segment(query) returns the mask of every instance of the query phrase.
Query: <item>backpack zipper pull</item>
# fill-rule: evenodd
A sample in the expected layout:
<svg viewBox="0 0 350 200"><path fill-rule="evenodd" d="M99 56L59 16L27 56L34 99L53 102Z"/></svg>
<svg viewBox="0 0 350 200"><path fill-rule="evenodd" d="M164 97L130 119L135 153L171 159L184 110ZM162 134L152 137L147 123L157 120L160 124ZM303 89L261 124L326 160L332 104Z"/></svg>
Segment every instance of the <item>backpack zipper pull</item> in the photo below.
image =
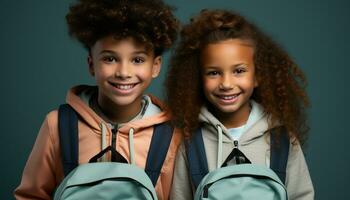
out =
<svg viewBox="0 0 350 200"><path fill-rule="evenodd" d="M233 144L234 142L234 150L232 151L236 151L237 155L235 156L234 157L236 165L237 164L241 164L242 162L240 155L239 157L239 152L240 152L238 148L238 140L234 140Z"/></svg>
<svg viewBox="0 0 350 200"><path fill-rule="evenodd" d="M235 148L239 149L238 148L238 140L235 140L233 141L234 147Z"/></svg>

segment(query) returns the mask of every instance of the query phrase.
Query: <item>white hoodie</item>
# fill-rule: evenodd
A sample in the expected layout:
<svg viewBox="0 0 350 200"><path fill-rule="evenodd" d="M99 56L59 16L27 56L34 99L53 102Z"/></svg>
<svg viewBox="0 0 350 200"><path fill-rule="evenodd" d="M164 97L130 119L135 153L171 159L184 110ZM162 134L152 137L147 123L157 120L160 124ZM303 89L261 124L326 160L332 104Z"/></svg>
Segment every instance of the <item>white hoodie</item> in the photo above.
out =
<svg viewBox="0 0 350 200"><path fill-rule="evenodd" d="M270 160L270 140L269 133L265 133L269 129L266 115L263 113L263 109L260 105L253 101L251 101L252 110L243 131L243 133L238 142L238 147L248 158L253 163L269 166ZM286 184L289 200L314 200L314 190L305 159L301 148L298 142L294 142L290 147L286 172ZM234 141L223 124L211 113L209 112L207 108L203 107L200 112L199 119L202 125L202 131L209 171L215 170L217 166L218 132L218 125L223 132L223 142L222 161L230 154L234 146ZM178 200L186 200L193 199L193 195L195 192L188 173L188 163L184 144L182 144L177 155L175 167L174 176L171 194L171 199Z"/></svg>

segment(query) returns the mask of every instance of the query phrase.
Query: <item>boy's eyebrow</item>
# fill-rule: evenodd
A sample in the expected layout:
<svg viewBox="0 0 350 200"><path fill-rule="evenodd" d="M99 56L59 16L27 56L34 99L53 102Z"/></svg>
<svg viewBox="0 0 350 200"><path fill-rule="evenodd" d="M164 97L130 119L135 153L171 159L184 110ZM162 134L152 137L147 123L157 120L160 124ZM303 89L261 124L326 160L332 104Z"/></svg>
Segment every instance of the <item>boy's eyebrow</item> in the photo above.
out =
<svg viewBox="0 0 350 200"><path fill-rule="evenodd" d="M136 51L131 54L144 54L149 55L149 52L145 50L139 50L141 51ZM114 54L119 54L111 50L102 50L99 54L109 53Z"/></svg>
<svg viewBox="0 0 350 200"><path fill-rule="evenodd" d="M145 50L139 50L141 51L136 51L132 53L134 54L144 54L149 55L149 52Z"/></svg>
<svg viewBox="0 0 350 200"><path fill-rule="evenodd" d="M99 54L109 53L114 54L115 54L115 52L111 50L102 50Z"/></svg>

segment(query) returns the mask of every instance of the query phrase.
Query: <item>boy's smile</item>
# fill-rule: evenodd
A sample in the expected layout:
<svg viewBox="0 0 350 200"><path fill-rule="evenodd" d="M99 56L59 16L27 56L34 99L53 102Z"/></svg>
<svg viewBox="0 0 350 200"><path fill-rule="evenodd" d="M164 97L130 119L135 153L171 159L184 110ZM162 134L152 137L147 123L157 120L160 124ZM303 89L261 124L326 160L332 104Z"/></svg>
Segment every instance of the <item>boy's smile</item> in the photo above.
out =
<svg viewBox="0 0 350 200"><path fill-rule="evenodd" d="M126 95L132 92L132 89L139 83L131 83L127 84L119 83L109 82L114 88L115 86L116 92L118 92L122 94Z"/></svg>
<svg viewBox="0 0 350 200"><path fill-rule="evenodd" d="M141 101L143 93L147 88L153 79L158 76L160 70L161 60L161 56L155 57L153 51L146 49L145 45L141 45L135 42L132 38L128 38L116 40L113 36L108 36L97 41L95 45L91 49L90 55L88 59L90 73L95 77L99 92L98 93L98 103L107 116L111 118L111 120L118 118L118 113L123 112L123 114L128 113L129 117L131 118L137 114L141 108Z"/></svg>

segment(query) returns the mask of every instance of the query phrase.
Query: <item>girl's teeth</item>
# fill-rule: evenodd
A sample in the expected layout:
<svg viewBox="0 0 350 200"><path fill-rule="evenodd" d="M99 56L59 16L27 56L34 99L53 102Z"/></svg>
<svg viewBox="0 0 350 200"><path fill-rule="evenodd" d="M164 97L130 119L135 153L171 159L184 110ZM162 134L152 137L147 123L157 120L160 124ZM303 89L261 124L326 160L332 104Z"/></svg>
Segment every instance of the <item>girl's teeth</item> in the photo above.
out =
<svg viewBox="0 0 350 200"><path fill-rule="evenodd" d="M225 96L227 97L223 97L223 99L228 100L234 99L233 98L233 96Z"/></svg>
<svg viewBox="0 0 350 200"><path fill-rule="evenodd" d="M227 100L231 100L237 97L239 95L234 95L232 96L221 96L222 99Z"/></svg>

